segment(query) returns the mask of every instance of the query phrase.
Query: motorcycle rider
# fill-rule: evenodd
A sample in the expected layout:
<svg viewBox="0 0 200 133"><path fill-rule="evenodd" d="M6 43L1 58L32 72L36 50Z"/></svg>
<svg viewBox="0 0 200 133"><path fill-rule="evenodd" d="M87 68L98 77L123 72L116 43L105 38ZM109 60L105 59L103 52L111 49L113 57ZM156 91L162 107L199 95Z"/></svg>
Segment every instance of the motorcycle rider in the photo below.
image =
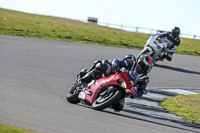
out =
<svg viewBox="0 0 200 133"><path fill-rule="evenodd" d="M135 56L131 54L127 54L123 59L120 59L104 60L103 61L99 60L95 61L91 68L87 71L86 69L82 69L78 76L79 76L78 80L80 80L77 82L81 82L84 83L84 82L88 83L93 79L98 79L100 78L109 76L110 74L114 74L114 72L124 67L125 69L130 70L134 70L136 65L137 60Z"/></svg>
<svg viewBox="0 0 200 133"><path fill-rule="evenodd" d="M153 66L153 59L148 55L144 54L140 56L137 62L137 65L134 70L138 75L139 73L140 79L136 84L138 88L137 91L137 92L135 96L130 96L130 98L142 97L143 94L147 94L147 92L146 88L149 82L149 79L148 74L151 70ZM123 98L122 100L121 100L116 103L112 105L112 107L115 111L119 112L123 109L125 101L124 100Z"/></svg>
<svg viewBox="0 0 200 133"><path fill-rule="evenodd" d="M166 37L168 43L167 44L167 48L165 54L164 53L163 58L165 58L169 61L171 61L174 53L176 49L180 44L180 40L179 36L180 32L180 28L179 27L175 27L171 32L165 32L162 34L165 38Z"/></svg>
<svg viewBox="0 0 200 133"><path fill-rule="evenodd" d="M153 60L150 56L146 55L141 55L137 62L137 60L135 56L131 54L127 54L123 59L104 60L103 61L99 60L95 61L92 67L91 67L88 72L86 69L81 70L81 71L78 76L79 81L77 82L85 82L89 83L92 79L98 79L107 76L114 73L114 71L118 71L122 68L126 68L125 69L130 71L134 71L138 74L139 74L141 81L140 79L137 83L138 88L137 92L135 96L132 96L132 98L139 97L143 96L142 95L147 93L146 88L146 87L149 82L149 78L147 74L149 73L153 65ZM121 100L114 104L112 106L113 109L118 112L122 110L125 102L124 99L121 99Z"/></svg>

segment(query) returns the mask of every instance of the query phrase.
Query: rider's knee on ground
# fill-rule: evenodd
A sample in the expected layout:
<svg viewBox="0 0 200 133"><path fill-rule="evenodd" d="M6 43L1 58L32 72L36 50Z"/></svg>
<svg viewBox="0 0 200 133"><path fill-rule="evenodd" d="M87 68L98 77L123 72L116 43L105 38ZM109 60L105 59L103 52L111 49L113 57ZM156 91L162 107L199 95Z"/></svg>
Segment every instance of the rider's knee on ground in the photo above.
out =
<svg viewBox="0 0 200 133"><path fill-rule="evenodd" d="M113 109L118 112L122 111L125 103L125 99L121 99L121 100L114 104L112 106Z"/></svg>
<svg viewBox="0 0 200 133"><path fill-rule="evenodd" d="M142 97L143 93L141 89L138 89L137 93L137 97Z"/></svg>

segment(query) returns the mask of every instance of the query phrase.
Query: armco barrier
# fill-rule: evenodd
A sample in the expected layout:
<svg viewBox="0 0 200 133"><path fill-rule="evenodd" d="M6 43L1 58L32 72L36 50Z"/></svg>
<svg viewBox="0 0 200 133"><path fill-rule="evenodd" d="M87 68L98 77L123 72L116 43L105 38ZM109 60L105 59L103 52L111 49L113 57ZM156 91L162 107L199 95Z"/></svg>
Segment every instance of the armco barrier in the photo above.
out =
<svg viewBox="0 0 200 133"><path fill-rule="evenodd" d="M163 30L153 29L141 27L131 26L123 25L115 24L100 22L95 23L102 26L112 27L110 28L115 28L130 32L144 33L147 34L156 34L160 32L164 32ZM181 32L180 37L194 39L200 39L200 36L199 35L195 35L183 33L182 34ZM79 20L77 21L81 21L87 23L87 21Z"/></svg>
<svg viewBox="0 0 200 133"><path fill-rule="evenodd" d="M164 32L166 31L155 29L153 29L141 27L137 27L131 26L121 25L106 23L99 22L98 25L106 26L119 29L131 32L145 33L148 34L155 34L160 32ZM196 35L181 33L180 36L186 38L196 39L200 39L200 36Z"/></svg>

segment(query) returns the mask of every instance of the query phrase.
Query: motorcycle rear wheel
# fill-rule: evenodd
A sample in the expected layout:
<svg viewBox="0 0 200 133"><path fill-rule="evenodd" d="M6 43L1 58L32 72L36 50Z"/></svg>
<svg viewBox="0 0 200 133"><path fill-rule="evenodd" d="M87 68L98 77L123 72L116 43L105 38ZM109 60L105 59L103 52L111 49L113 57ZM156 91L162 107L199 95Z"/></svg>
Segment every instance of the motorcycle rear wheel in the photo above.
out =
<svg viewBox="0 0 200 133"><path fill-rule="evenodd" d="M116 102L119 101L122 95L121 91L118 89L117 90L111 93L110 95L106 96L100 96L93 102L92 107L93 109L98 110L102 110L110 106Z"/></svg>
<svg viewBox="0 0 200 133"><path fill-rule="evenodd" d="M78 89L78 87L82 85L83 84L77 84L79 83L76 84L69 89L67 94L66 97L67 101L70 103L76 104L80 102L79 98L78 97L78 96L80 92Z"/></svg>

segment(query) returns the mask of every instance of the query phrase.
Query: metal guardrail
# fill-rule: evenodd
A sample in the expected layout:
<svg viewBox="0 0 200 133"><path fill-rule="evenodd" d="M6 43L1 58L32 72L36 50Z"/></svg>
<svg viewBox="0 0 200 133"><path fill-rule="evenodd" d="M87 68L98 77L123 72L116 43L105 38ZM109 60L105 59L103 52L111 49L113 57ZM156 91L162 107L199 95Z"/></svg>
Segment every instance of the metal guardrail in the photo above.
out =
<svg viewBox="0 0 200 133"><path fill-rule="evenodd" d="M123 25L115 24L107 23L99 22L96 24L103 26L112 27L110 28L115 28L130 32L142 33L149 34L156 34L161 32L165 32L166 31L155 29L146 28L142 27L131 26ZM189 34L183 33L182 34L181 32L180 37L194 39L200 39L200 36L196 35ZM88 21L84 21L80 20L78 21L86 22Z"/></svg>
<svg viewBox="0 0 200 133"><path fill-rule="evenodd" d="M105 26L109 27L123 30L129 32L143 33L148 34L155 34L163 32L165 32L164 30L154 29L147 28L141 27L131 26L123 25L115 24L100 22L95 23L98 25ZM200 39L200 36L199 35L195 35L183 33L182 34L181 32L180 37L194 39ZM88 21L80 20L76 20L78 21L85 22L85 23L89 23Z"/></svg>
<svg viewBox="0 0 200 133"><path fill-rule="evenodd" d="M106 23L98 22L97 24L99 25L106 26L119 29L124 30L130 32L143 33L150 34L154 34L162 32L166 32L165 31L156 29L153 29L141 27L137 27L131 26L121 25ZM180 36L181 37L195 39L200 39L200 36L196 35L181 33Z"/></svg>

